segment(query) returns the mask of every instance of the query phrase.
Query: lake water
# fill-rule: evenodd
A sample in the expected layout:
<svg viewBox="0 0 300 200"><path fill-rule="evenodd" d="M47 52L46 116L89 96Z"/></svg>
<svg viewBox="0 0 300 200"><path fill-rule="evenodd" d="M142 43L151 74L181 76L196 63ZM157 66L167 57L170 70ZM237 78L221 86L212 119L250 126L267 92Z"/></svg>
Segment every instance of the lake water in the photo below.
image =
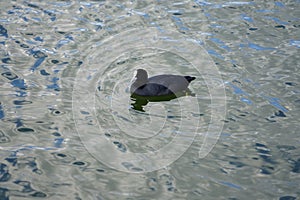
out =
<svg viewBox="0 0 300 200"><path fill-rule="evenodd" d="M115 1L58 1L54 2L38 1L2 1L0 11L0 44L1 48L0 83L0 199L206 199L265 199L292 200L300 198L300 139L299 135L300 99L299 77L300 57L300 1L219 1L209 2L200 0L190 1ZM191 83L190 88L193 94L168 101L158 102L147 102L139 109L135 109L128 89L134 70L145 67L151 76L161 74L178 74L195 76L196 80Z"/></svg>

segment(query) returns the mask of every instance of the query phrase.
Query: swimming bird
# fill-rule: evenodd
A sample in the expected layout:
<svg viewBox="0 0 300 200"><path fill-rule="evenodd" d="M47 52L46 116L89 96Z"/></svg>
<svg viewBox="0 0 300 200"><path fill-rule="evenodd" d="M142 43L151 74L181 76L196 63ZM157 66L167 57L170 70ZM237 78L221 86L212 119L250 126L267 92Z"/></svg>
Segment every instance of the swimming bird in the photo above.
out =
<svg viewBox="0 0 300 200"><path fill-rule="evenodd" d="M191 92L188 88L190 82L196 79L195 78L195 77L190 76L186 76L167 74L158 75L148 78L148 74L146 70L142 69L137 69L135 72L130 89L130 93L133 95L136 95L144 97L158 97L170 95L175 95L178 93L187 92Z"/></svg>

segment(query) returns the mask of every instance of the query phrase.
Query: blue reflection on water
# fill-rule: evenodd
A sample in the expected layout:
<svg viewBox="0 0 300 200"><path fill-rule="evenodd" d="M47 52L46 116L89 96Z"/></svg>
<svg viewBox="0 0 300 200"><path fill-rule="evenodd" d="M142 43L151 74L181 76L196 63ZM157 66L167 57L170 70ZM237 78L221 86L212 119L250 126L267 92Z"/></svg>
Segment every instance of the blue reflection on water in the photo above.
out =
<svg viewBox="0 0 300 200"><path fill-rule="evenodd" d="M0 27L0 36L3 36L7 38L8 36L7 31L1 24Z"/></svg>
<svg viewBox="0 0 300 200"><path fill-rule="evenodd" d="M267 9L259 9L257 10L256 11L256 12L261 13L271 13L274 11Z"/></svg>
<svg viewBox="0 0 300 200"><path fill-rule="evenodd" d="M250 99L243 97L240 98L241 101L246 103L250 105L252 104L252 101Z"/></svg>
<svg viewBox="0 0 300 200"><path fill-rule="evenodd" d="M254 21L253 19L245 14L241 14L242 19L251 23L255 22Z"/></svg>
<svg viewBox="0 0 300 200"><path fill-rule="evenodd" d="M279 18L273 17L265 17L268 19L272 20L277 23L283 25L287 25L290 23L280 20Z"/></svg>
<svg viewBox="0 0 300 200"><path fill-rule="evenodd" d="M300 48L300 40L292 40L294 39L290 40L289 44L292 46L294 46L298 48Z"/></svg>
<svg viewBox="0 0 300 200"><path fill-rule="evenodd" d="M227 46L223 41L218 38L211 38L210 40L217 44L222 48L228 51L231 51L230 47Z"/></svg>
<svg viewBox="0 0 300 200"><path fill-rule="evenodd" d="M283 106L280 102L281 100L279 98L273 97L268 96L263 93L258 96L263 97L261 98L266 99L270 104L278 109L283 112L288 112L288 109ZM226 84L230 86L233 90L234 94L241 95L245 95L242 97L240 97L240 99L241 101L250 105L254 104L253 103L251 100L245 97L244 96L249 96L249 94L239 87L229 82L226 82ZM252 83L254 87L259 87L259 85L258 84L254 84L250 79L246 79L248 80L245 82Z"/></svg>
<svg viewBox="0 0 300 200"><path fill-rule="evenodd" d="M284 3L280 2L275 2L275 5L279 7L285 7Z"/></svg>
<svg viewBox="0 0 300 200"><path fill-rule="evenodd" d="M64 141L64 138L55 138L54 141L54 147L59 148L61 148Z"/></svg>
<svg viewBox="0 0 300 200"><path fill-rule="evenodd" d="M4 118L5 116L2 104L1 103L0 101L0 119Z"/></svg>
<svg viewBox="0 0 300 200"><path fill-rule="evenodd" d="M48 87L46 88L50 89L59 90L59 88L60 88L58 84L59 78L58 77L54 77L49 81L53 83L46 86Z"/></svg>
<svg viewBox="0 0 300 200"><path fill-rule="evenodd" d="M22 90L26 90L27 88L26 84L25 83L24 79L16 79L12 81L11 82L11 83L13 86L18 88Z"/></svg>
<svg viewBox="0 0 300 200"><path fill-rule="evenodd" d="M269 47L264 47L257 44L251 43L250 42L246 44L240 44L240 47L243 48L249 48L260 51L270 50L274 50L277 48Z"/></svg>
<svg viewBox="0 0 300 200"><path fill-rule="evenodd" d="M31 71L35 71L36 69L37 68L42 64L45 59L45 57L41 57L43 58L38 58L30 69Z"/></svg>
<svg viewBox="0 0 300 200"><path fill-rule="evenodd" d="M250 95L242 90L242 89L235 85L231 83L226 83L233 88L235 94L248 95L246 96Z"/></svg>
<svg viewBox="0 0 300 200"><path fill-rule="evenodd" d="M241 186L234 184L230 182L222 181L219 182L219 183L226 186L236 189L240 189L239 190L243 189Z"/></svg>
<svg viewBox="0 0 300 200"><path fill-rule="evenodd" d="M223 60L225 59L222 55L218 53L214 50L213 49L210 49L206 51L211 55L214 56Z"/></svg>
<svg viewBox="0 0 300 200"><path fill-rule="evenodd" d="M21 118L17 118L14 122L17 128L23 126L23 123Z"/></svg>
<svg viewBox="0 0 300 200"><path fill-rule="evenodd" d="M280 99L275 97L263 96L266 100L268 100L269 103L273 106L284 112L288 112L288 109L287 109L283 106L280 104Z"/></svg>
<svg viewBox="0 0 300 200"><path fill-rule="evenodd" d="M179 28L179 29L183 31L187 31L190 29L186 27L185 27L182 21L179 17L172 16L172 18L175 23Z"/></svg>

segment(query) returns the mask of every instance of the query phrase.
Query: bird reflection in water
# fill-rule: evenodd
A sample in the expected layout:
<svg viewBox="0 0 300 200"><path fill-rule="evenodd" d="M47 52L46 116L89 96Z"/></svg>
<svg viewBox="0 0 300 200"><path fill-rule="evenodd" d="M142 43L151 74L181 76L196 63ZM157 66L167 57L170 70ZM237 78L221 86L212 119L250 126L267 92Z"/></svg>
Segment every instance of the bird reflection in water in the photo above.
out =
<svg viewBox="0 0 300 200"><path fill-rule="evenodd" d="M188 89L185 91L184 91L174 94L159 96L141 96L134 94L131 95L131 108L138 111L145 112L144 107L150 102L159 102L168 101L185 96L195 96L195 93L193 93Z"/></svg>

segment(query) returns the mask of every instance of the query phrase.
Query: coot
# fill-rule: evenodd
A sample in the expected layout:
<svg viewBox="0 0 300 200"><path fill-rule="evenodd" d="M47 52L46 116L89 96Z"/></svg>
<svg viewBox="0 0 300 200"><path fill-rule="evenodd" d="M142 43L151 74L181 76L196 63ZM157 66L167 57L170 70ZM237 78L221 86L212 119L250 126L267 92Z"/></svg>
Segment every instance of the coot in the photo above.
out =
<svg viewBox="0 0 300 200"><path fill-rule="evenodd" d="M174 75L168 74L159 75L148 78L148 74L146 70L142 69L139 69L135 71L135 72L130 89L131 94L134 95L142 96L147 97L156 97L169 95L173 95L179 93L186 92L184 91L189 91L188 87L189 83L195 79L195 77L189 76Z"/></svg>

